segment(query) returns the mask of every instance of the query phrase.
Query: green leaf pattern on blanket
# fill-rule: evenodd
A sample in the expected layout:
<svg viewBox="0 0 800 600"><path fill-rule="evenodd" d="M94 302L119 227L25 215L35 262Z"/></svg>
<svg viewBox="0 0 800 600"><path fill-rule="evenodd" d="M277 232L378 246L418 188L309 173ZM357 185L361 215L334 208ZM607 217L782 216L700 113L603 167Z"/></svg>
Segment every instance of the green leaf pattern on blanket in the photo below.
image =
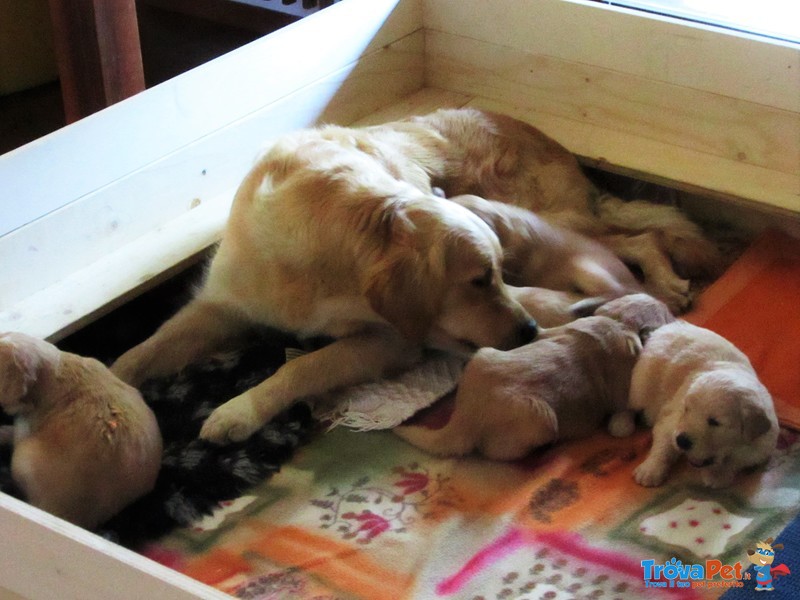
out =
<svg viewBox="0 0 800 600"><path fill-rule="evenodd" d="M455 492L448 484L450 478L430 471L417 463L411 463L405 466L394 467L390 472L398 478L390 484L386 482L377 483L367 476L360 478L347 488L332 487L323 498L311 499L311 505L320 509L319 528L334 530L344 539L366 544L386 532L401 534L417 520L435 517L439 510L452 504Z"/></svg>

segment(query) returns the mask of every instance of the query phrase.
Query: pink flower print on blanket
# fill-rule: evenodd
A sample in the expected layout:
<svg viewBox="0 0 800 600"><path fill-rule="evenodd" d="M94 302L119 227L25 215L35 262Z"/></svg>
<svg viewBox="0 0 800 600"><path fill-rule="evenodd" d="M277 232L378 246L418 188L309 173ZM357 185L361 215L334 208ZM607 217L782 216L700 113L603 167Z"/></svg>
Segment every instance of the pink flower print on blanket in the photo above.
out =
<svg viewBox="0 0 800 600"><path fill-rule="evenodd" d="M449 477L439 473L433 474L416 462L406 466L398 466L376 480L368 476L362 477L346 488L332 487L325 497L311 500L311 505L321 510L318 527L336 531L343 539L352 540L362 544L367 544L385 533L401 535L421 519L435 518L441 511L458 503L455 493L449 484Z"/></svg>

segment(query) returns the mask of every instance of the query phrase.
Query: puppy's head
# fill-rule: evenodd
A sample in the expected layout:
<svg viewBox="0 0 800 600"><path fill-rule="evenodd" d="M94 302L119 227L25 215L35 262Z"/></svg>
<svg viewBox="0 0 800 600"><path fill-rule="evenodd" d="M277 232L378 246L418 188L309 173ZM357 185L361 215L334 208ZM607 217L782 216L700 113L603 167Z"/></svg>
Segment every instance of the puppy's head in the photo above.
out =
<svg viewBox="0 0 800 600"><path fill-rule="evenodd" d="M664 303L645 293L638 293L623 296L604 303L593 314L609 317L621 322L632 330L637 332L643 340L653 331L661 326L677 320Z"/></svg>
<svg viewBox="0 0 800 600"><path fill-rule="evenodd" d="M740 368L720 368L701 373L689 383L682 400L681 415L673 435L674 446L685 454L690 464L696 467L720 466L726 463L735 451L740 453L743 447L751 446L753 454L748 464L756 464L766 459L768 455L754 456L757 454L772 451L764 445L755 443L763 436L778 429L770 395L754 375Z"/></svg>
<svg viewBox="0 0 800 600"><path fill-rule="evenodd" d="M35 344L22 334L12 333L0 334L0 405L7 414L13 415L24 409L26 404L26 397L30 389L37 379L41 358Z"/></svg>
<svg viewBox="0 0 800 600"><path fill-rule="evenodd" d="M431 195L407 202L396 208L392 220L391 244L387 245L383 259L375 265L365 294L374 309L408 338L452 351L467 352L485 346L508 349L533 341L537 331L535 322L516 300L512 298L502 280L501 271L502 251L497 237L483 221L464 208Z"/></svg>

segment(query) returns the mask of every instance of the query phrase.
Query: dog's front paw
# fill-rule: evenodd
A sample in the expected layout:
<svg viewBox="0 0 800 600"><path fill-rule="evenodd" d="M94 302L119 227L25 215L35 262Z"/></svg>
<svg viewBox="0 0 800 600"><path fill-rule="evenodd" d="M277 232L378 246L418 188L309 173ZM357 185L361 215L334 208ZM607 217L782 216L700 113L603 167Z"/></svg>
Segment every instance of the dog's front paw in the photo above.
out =
<svg viewBox="0 0 800 600"><path fill-rule="evenodd" d="M657 461L646 460L634 470L634 478L637 483L645 487L656 487L662 485L666 479L668 471L668 467Z"/></svg>
<svg viewBox="0 0 800 600"><path fill-rule="evenodd" d="M200 438L213 443L222 445L245 440L262 427L263 423L259 417L250 398L245 393L230 400L213 411L204 423L199 434Z"/></svg>

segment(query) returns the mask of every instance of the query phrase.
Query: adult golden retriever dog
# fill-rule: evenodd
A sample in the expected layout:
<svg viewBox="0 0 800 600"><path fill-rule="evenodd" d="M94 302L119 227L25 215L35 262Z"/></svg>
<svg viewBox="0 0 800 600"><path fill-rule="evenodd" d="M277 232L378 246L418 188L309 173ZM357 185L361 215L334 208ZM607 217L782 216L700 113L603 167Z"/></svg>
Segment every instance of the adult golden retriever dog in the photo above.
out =
<svg viewBox="0 0 800 600"><path fill-rule="evenodd" d="M265 324L303 336L324 334L338 339L332 344L286 364L275 375L216 409L204 424L200 437L219 443L244 439L296 399L381 377L411 364L425 345L469 353L484 345L506 350L531 341L537 332L534 320L510 295L502 280L502 251L498 238L485 222L462 206L440 198L389 173L375 157L337 139L341 132L337 128L296 132L279 139L254 166L237 191L226 231L199 294L151 337L119 358L112 368L125 381L138 383L149 377L174 372L240 334L251 324Z"/></svg>
<svg viewBox="0 0 800 600"><path fill-rule="evenodd" d="M469 108L439 110L428 115L366 128L351 134L351 143L378 158L390 172L425 189L432 185L441 189L447 198L468 193L516 205L535 212L549 221L601 241L627 264L637 267L643 275L643 289L668 304L675 313L685 310L690 304L689 277L713 275L720 271L722 260L717 247L705 237L700 228L674 207L639 201L624 202L599 190L587 179L574 156L558 143L530 125L507 116Z"/></svg>

